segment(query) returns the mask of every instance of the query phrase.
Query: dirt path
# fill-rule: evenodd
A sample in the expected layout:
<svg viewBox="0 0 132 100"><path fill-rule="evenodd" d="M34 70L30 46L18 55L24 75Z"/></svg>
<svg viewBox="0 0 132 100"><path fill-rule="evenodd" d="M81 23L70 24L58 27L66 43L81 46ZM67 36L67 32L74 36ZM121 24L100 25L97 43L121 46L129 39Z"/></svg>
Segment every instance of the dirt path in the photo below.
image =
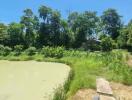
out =
<svg viewBox="0 0 132 100"><path fill-rule="evenodd" d="M28 61L22 61L18 62L14 61L0 61L0 100L48 100L52 97L49 95L53 95L54 87L55 89L58 85L63 84L69 73L70 69L67 65L58 63L48 63L44 62Z"/></svg>

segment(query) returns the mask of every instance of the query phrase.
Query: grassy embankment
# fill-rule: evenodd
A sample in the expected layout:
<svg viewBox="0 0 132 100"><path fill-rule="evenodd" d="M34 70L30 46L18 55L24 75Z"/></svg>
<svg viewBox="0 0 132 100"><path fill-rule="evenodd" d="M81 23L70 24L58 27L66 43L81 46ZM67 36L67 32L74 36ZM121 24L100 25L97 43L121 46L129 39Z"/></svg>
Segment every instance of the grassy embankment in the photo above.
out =
<svg viewBox="0 0 132 100"><path fill-rule="evenodd" d="M69 74L69 78L64 86L64 89L60 88L55 91L58 91L54 94L56 94L54 100L64 100L68 97L70 97L78 90L84 88L91 88L95 89L95 81L97 77L103 77L111 81L119 82L128 85L132 85L132 68L128 67L126 63L124 62L128 59L129 53L125 51L119 50L114 50L111 52L91 52L73 51L64 51L64 53L62 58L53 58L45 57L41 54L38 53L32 56L28 56L24 54L24 53L18 56L9 55L5 57L2 57L1 55L0 59L11 60L30 60L45 61L58 62L65 63L71 66L72 70L70 76Z"/></svg>

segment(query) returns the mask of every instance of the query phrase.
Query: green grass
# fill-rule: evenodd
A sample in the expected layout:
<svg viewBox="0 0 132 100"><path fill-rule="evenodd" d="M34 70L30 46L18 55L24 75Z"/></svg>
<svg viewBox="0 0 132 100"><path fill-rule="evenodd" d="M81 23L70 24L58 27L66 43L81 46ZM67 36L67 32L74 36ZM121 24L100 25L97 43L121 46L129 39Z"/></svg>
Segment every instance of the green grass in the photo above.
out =
<svg viewBox="0 0 132 100"><path fill-rule="evenodd" d="M65 84L63 89L57 90L59 92L56 92L56 99L53 100L62 100L63 96L65 100L66 97L70 97L78 90L84 88L90 88L95 89L96 87L96 78L99 77L103 77L111 81L119 82L128 85L132 85L132 68L128 67L125 62L130 54L126 51L120 50L114 50L111 52L87 52L75 51L71 50L73 51L65 51L63 57L58 59L56 58L52 58L44 57L43 55L39 54L34 55L32 56L28 56L24 54L21 55L17 57L9 55L10 56L4 57L0 57L0 59L15 60L33 60L42 61L59 62L64 63L70 65L72 69L72 77L70 77L66 84Z"/></svg>

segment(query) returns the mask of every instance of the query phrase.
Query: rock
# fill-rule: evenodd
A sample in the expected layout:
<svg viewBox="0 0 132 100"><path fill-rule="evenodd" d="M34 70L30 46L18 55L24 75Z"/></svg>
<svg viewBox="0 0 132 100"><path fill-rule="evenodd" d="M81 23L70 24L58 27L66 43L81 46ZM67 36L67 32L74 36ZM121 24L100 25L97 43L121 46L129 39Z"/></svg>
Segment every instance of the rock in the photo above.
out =
<svg viewBox="0 0 132 100"><path fill-rule="evenodd" d="M110 96L100 95L100 99L98 100L117 100L115 98Z"/></svg>
<svg viewBox="0 0 132 100"><path fill-rule="evenodd" d="M97 88L97 92L100 93L108 95L113 95L113 93L108 81L107 81L103 78L99 78L96 80Z"/></svg>
<svg viewBox="0 0 132 100"><path fill-rule="evenodd" d="M95 95L92 100L100 100L99 97L100 99L99 95Z"/></svg>

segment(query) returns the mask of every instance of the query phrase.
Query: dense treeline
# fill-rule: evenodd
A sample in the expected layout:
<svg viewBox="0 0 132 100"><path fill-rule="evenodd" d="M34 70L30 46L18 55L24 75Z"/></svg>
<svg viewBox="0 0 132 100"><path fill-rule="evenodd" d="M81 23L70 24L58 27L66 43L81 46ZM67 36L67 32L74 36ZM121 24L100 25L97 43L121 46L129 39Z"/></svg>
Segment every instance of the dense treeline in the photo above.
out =
<svg viewBox="0 0 132 100"><path fill-rule="evenodd" d="M0 44L11 48L15 48L19 45L24 47L25 48L32 47L41 48L44 46L51 46L53 47L62 46L66 48L74 48L84 50L93 50L91 51L99 50L108 51L113 49L114 48L120 48L127 49L131 50L132 46L132 21L129 22L128 25L124 25L122 21L122 16L119 15L115 9L106 9L101 16L97 16L97 12L86 11L81 13L75 12L70 13L67 19L67 20L62 19L60 12L56 10L54 10L46 6L41 6L38 10L39 16L34 15L34 14L31 9L27 9L23 11L23 15L19 23L13 22L7 25L3 23L0 23Z"/></svg>

